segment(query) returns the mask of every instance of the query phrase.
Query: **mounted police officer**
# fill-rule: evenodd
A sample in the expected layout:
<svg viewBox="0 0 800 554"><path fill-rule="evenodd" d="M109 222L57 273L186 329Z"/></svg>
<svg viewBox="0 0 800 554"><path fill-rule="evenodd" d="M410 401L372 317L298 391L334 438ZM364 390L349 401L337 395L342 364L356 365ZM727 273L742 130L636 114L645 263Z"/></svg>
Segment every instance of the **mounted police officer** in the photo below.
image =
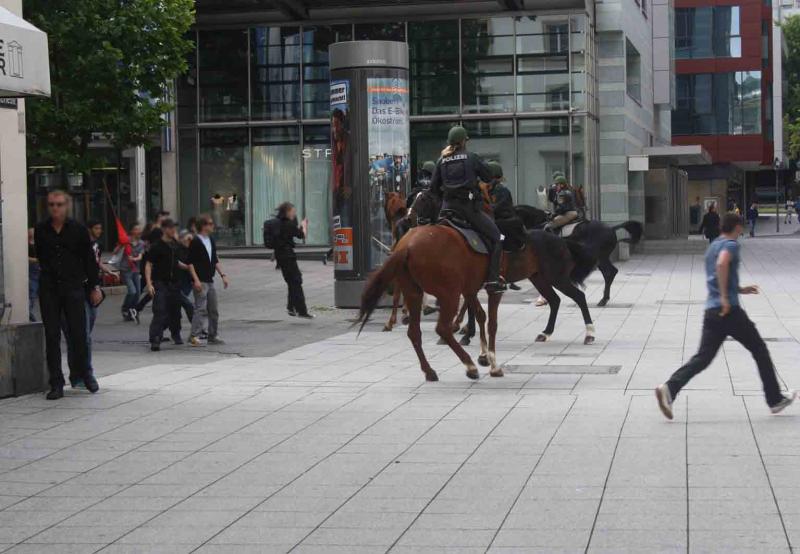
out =
<svg viewBox="0 0 800 554"><path fill-rule="evenodd" d="M489 183L489 195L496 225L506 238L506 249L517 249L525 245L524 225L516 213L511 192L504 184L504 176L502 167L498 161L492 161L487 163L494 178Z"/></svg>
<svg viewBox="0 0 800 554"><path fill-rule="evenodd" d="M488 183L494 178L486 163L477 155L466 150L466 144L468 137L466 130L459 125L451 128L448 134L448 145L442 152L442 156L436 164L431 181L431 191L443 200L442 209L452 211L465 220L489 242L490 258L489 270L485 287L488 293L501 292L506 289L505 283L501 282L499 275L502 247L500 240L500 232L492 219L481 210L482 197L478 182L478 178Z"/></svg>
<svg viewBox="0 0 800 554"><path fill-rule="evenodd" d="M425 191L430 190L431 179L436 166L435 162L431 161L425 161L418 172L417 181L407 197L406 206L409 210L418 194Z"/></svg>
<svg viewBox="0 0 800 554"><path fill-rule="evenodd" d="M577 219L578 213L575 203L574 193L563 176L555 179L558 189L556 195L556 205L553 219L545 228L553 232L565 225Z"/></svg>

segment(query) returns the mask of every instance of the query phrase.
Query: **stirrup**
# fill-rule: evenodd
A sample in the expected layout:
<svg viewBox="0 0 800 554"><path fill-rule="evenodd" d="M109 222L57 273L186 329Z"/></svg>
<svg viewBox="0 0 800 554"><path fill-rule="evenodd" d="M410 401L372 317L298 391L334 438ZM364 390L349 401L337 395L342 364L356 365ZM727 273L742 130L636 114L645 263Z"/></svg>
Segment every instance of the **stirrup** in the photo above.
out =
<svg viewBox="0 0 800 554"><path fill-rule="evenodd" d="M484 283L484 287L489 294L498 293L503 292L507 290L507 284L501 280L496 281L491 281Z"/></svg>

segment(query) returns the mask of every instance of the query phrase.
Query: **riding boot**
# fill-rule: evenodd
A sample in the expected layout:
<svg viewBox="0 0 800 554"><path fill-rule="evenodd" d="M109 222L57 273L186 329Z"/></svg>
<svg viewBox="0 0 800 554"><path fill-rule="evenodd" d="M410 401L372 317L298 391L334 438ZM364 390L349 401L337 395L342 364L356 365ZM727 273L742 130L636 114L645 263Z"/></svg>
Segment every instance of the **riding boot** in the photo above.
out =
<svg viewBox="0 0 800 554"><path fill-rule="evenodd" d="M494 293L505 291L507 287L505 283L499 277L502 252L502 246L500 241L496 241L493 245L490 257L490 261L488 275L485 285L487 292Z"/></svg>

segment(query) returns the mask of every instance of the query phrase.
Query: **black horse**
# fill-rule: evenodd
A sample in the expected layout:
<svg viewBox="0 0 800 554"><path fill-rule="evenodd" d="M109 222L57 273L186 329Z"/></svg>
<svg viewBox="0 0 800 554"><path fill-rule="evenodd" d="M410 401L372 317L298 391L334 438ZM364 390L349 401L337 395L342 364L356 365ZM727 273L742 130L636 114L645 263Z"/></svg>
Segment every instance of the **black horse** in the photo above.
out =
<svg viewBox="0 0 800 554"><path fill-rule="evenodd" d="M643 233L643 228L640 222L630 220L612 227L601 222L588 220L577 225L570 236L565 239L569 242L575 242L582 245L586 254L596 260L598 269L602 272L605 284L603 296L597 306L605 307L610 299L610 289L618 270L609 259L619 242L637 244L640 240ZM535 229L543 227L548 221L547 212L536 207L524 205L519 205L514 208L526 228ZM619 240L616 232L623 228L630 236Z"/></svg>

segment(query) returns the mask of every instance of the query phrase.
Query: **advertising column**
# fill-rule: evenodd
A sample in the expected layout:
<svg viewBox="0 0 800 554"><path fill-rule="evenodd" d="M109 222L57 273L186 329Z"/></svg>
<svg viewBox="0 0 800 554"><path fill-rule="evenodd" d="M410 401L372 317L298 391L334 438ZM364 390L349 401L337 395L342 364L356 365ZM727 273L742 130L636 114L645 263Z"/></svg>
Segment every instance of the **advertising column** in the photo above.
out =
<svg viewBox="0 0 800 554"><path fill-rule="evenodd" d="M358 307L364 283L370 272L381 265L391 252L392 242L391 230L384 207L389 193L400 193L404 198L408 191L410 138L409 131L408 49L406 43L383 41L352 41L330 45L331 164L332 230L334 249L335 304L340 307Z"/></svg>

